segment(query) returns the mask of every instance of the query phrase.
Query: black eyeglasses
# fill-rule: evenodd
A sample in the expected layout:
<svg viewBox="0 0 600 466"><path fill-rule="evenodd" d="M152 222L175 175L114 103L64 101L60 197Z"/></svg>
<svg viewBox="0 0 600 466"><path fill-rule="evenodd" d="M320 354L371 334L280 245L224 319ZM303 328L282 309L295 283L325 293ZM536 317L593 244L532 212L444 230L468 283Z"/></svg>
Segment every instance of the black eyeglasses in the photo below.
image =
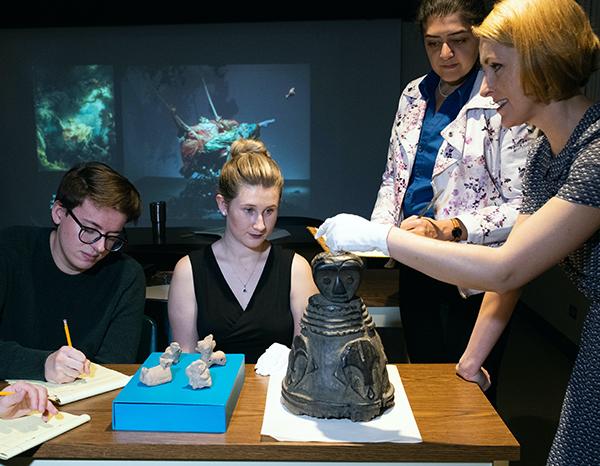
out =
<svg viewBox="0 0 600 466"><path fill-rule="evenodd" d="M126 239L120 236L116 235L103 234L97 229L85 226L80 222L71 209L67 209L67 213L70 215L80 228L79 237L80 241L86 244L92 244L98 242L101 238L105 238L105 248L112 252L115 252L119 250L127 243Z"/></svg>

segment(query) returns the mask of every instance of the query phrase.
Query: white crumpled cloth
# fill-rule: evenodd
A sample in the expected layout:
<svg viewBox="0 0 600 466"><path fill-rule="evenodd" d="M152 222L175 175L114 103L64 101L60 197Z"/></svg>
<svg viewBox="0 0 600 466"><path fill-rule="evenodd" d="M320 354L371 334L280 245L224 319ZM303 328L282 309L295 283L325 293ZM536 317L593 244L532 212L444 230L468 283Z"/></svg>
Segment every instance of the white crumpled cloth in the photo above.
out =
<svg viewBox="0 0 600 466"><path fill-rule="evenodd" d="M255 372L260 375L267 376L277 373L286 373L288 363L290 348L284 345L277 343L273 343L259 358L255 366Z"/></svg>

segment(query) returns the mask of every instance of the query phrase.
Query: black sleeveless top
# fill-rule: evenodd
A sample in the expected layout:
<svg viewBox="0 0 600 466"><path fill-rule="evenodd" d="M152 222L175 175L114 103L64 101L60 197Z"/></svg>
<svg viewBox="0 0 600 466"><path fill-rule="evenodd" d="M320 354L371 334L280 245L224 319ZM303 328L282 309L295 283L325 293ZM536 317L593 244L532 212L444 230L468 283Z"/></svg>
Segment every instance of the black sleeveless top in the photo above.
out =
<svg viewBox="0 0 600 466"><path fill-rule="evenodd" d="M290 306L291 268L294 252L289 250L283 250L280 246L272 245L268 257L254 293L245 311L243 310L222 274L211 247L207 247L189 254L193 274L194 286L198 310L197 329L200 340L211 333L217 344L216 349L229 353L244 353L247 363L255 363L258 358L272 343L277 342L290 347L293 337L294 325Z"/></svg>

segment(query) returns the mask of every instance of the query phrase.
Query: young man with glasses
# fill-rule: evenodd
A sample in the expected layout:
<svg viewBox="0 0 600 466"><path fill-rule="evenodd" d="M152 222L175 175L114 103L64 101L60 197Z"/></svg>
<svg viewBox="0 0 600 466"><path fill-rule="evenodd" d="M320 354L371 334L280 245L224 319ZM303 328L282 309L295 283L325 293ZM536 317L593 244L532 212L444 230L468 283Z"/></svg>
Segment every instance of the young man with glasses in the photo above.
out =
<svg viewBox="0 0 600 466"><path fill-rule="evenodd" d="M0 231L0 378L18 378L37 379L60 383L72 381L81 374L89 372L89 362L107 363L134 362L139 340L145 295L145 283L142 267L132 259L118 252L126 242L124 228L126 222L138 220L141 204L139 193L127 179L102 163L90 162L75 167L66 173L60 184L51 213L55 229L32 227L13 227ZM67 345L62 320L67 318L73 346Z"/></svg>

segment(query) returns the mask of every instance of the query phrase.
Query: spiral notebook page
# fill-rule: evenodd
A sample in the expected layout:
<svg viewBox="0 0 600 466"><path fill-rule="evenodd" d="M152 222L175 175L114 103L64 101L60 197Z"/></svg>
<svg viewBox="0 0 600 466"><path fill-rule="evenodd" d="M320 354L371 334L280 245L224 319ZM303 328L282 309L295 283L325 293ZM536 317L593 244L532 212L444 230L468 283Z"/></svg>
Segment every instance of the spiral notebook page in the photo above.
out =
<svg viewBox="0 0 600 466"><path fill-rule="evenodd" d="M41 414L34 414L16 419L8 420L0 420L0 459L5 460L9 459L25 451L74 428L89 421L91 417L87 414L77 415L62 412L57 416L53 416L48 422L44 422Z"/></svg>
<svg viewBox="0 0 600 466"><path fill-rule="evenodd" d="M36 380L28 380L28 382L46 387L50 399L62 405L120 388L125 386L131 377L97 364L92 364L90 376L83 376L72 382L63 384L58 384ZM9 380L8 383L13 383L17 380Z"/></svg>

